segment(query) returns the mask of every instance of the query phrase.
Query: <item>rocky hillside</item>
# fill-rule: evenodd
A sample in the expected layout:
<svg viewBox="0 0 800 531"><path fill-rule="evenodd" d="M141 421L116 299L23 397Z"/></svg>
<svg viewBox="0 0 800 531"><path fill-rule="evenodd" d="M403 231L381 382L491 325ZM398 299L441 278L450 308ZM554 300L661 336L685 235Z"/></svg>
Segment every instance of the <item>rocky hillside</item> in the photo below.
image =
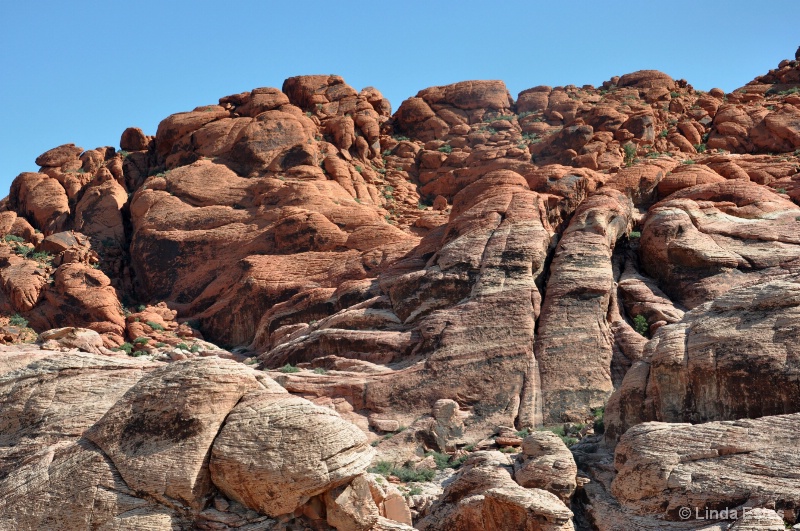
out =
<svg viewBox="0 0 800 531"><path fill-rule="evenodd" d="M470 81L425 89L393 108L374 87L357 91L336 75L287 78L282 88L260 88L164 118L153 137L129 127L115 147L58 146L35 159L39 171L19 174L0 210L0 452L0 529L192 529L487 530L776 529L800 523L800 61L788 61L732 93L698 91L685 81L649 69L609 79L600 86L532 87L512 98L502 81Z"/></svg>

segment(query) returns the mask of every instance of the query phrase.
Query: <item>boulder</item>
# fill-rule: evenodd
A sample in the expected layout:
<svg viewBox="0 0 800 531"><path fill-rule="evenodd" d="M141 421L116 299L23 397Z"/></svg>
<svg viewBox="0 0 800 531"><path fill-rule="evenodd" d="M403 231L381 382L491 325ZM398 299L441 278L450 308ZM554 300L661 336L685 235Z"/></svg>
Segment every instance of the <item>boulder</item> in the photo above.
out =
<svg viewBox="0 0 800 531"><path fill-rule="evenodd" d="M345 421L332 410L316 406L305 400L273 387L269 390L252 392L233 408L216 438L211 451L210 468L212 482L227 496L257 511L274 516L290 513L314 496L346 483L365 471L372 459L374 451L367 442L367 438L359 429ZM344 505L350 494L341 494ZM357 516L360 522L369 515Z"/></svg>

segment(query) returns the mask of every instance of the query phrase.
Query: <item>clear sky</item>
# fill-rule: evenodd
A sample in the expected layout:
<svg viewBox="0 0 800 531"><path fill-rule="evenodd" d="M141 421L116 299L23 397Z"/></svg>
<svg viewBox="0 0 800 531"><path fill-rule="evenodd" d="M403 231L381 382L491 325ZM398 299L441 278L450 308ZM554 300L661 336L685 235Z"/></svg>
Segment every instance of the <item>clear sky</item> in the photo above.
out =
<svg viewBox="0 0 800 531"><path fill-rule="evenodd" d="M339 73L356 89L375 85L392 103L393 108L425 87L470 79L504 79L512 94L536 85L599 84L613 76L641 69L659 69L704 91L716 86L729 92L792 57L800 42L800 0L656 1L563 2L459 1L269 1L141 0L134 2L112 1L0 0L0 100L5 105L0 122L0 197L5 196L14 177L22 171L36 171L35 158L48 149L71 141L87 149L107 145L117 146L122 130L131 125L153 135L161 118L216 101L222 96L264 86L280 87L285 78L302 74Z"/></svg>

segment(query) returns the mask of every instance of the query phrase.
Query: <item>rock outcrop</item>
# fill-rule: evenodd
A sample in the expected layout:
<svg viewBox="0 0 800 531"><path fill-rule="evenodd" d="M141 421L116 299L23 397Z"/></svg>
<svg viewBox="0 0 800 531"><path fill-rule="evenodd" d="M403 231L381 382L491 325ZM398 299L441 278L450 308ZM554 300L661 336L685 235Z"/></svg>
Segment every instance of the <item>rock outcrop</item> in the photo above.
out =
<svg viewBox="0 0 800 531"><path fill-rule="evenodd" d="M534 86L512 97L502 80L474 80L423 89L392 112L391 103L373 86L358 90L336 75L291 76L280 88L258 87L164 119L152 136L135 127L124 130L116 147L55 146L15 179L0 207L0 521L2 529L345 529L349 530L430 529L697 529L698 521L682 518L680 507L739 508L736 515L708 517L706 529L771 527L798 523L796 416L800 413L797 346L800 339L800 62L787 60L734 92L695 90L688 82L651 69L615 76L598 86Z"/></svg>

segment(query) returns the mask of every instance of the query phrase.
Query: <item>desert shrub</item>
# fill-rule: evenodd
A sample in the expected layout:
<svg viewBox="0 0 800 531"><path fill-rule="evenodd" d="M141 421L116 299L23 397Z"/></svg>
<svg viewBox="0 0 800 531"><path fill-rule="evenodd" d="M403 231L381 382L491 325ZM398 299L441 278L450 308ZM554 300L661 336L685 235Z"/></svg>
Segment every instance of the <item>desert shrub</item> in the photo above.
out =
<svg viewBox="0 0 800 531"><path fill-rule="evenodd" d="M634 319L634 328L636 332L645 337L647 337L649 330L649 326L646 318L642 315L637 315Z"/></svg>
<svg viewBox="0 0 800 531"><path fill-rule="evenodd" d="M9 318L9 324L13 326L24 328L28 326L28 320L27 320L17 313Z"/></svg>
<svg viewBox="0 0 800 531"><path fill-rule="evenodd" d="M633 163L636 156L636 152L637 150L635 145L631 143L628 143L623 146L624 154L624 162L626 166L631 166Z"/></svg>
<svg viewBox="0 0 800 531"><path fill-rule="evenodd" d="M153 321L146 321L146 324L152 329L156 331L163 331L165 330L164 326L160 325L160 324Z"/></svg>
<svg viewBox="0 0 800 531"><path fill-rule="evenodd" d="M594 429L597 434L604 433L605 426L604 428L604 407L599 407L592 410L594 417Z"/></svg>
<svg viewBox="0 0 800 531"><path fill-rule="evenodd" d="M300 371L300 369L292 365L287 363L287 364L280 368L279 371L283 373L296 373Z"/></svg>
<svg viewBox="0 0 800 531"><path fill-rule="evenodd" d="M131 343L125 342L117 348L118 351L122 351L129 355L131 355L132 352L134 347Z"/></svg>

